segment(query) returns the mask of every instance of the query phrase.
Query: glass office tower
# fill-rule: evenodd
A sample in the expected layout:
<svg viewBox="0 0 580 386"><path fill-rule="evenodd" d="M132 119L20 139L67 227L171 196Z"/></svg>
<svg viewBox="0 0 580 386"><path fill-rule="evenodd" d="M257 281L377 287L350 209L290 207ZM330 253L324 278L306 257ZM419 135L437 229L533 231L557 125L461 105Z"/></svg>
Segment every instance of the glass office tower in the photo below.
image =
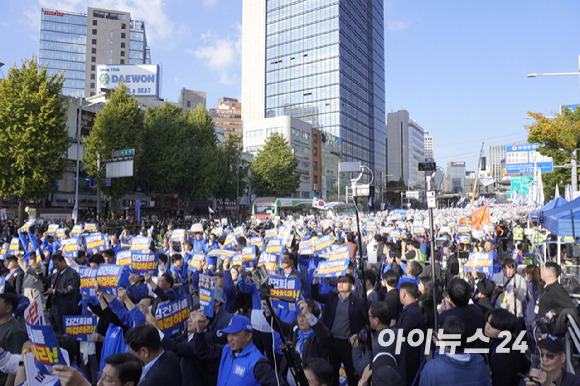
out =
<svg viewBox="0 0 580 386"><path fill-rule="evenodd" d="M383 0L245 0L243 14L242 101L247 114L242 111L243 119L251 120L286 115L297 117L309 123L314 127L339 138L343 161L361 161L375 171L384 171L386 167L385 88L384 69L384 29Z"/></svg>

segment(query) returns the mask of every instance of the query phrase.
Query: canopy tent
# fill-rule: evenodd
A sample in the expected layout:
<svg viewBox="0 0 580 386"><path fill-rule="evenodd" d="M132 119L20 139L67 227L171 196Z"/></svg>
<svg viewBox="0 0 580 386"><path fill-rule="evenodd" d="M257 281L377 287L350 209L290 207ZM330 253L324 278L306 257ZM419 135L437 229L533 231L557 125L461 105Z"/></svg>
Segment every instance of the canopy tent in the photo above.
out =
<svg viewBox="0 0 580 386"><path fill-rule="evenodd" d="M551 232L551 233L561 237L569 237L573 236L572 231L572 214L574 221L574 228L576 235L580 235L580 197L572 201L544 212L540 217L540 223Z"/></svg>
<svg viewBox="0 0 580 386"><path fill-rule="evenodd" d="M558 197L556 198L545 205L533 211L528 214L528 220L537 221L541 218L544 217L545 212L546 212L555 208L557 208L569 202L562 197Z"/></svg>

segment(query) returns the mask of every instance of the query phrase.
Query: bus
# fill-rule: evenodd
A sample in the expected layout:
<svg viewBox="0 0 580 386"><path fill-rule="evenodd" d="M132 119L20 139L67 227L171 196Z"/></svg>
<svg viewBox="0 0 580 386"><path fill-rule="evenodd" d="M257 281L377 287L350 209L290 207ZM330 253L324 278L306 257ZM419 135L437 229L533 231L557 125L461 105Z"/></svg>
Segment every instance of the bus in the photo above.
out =
<svg viewBox="0 0 580 386"><path fill-rule="evenodd" d="M300 215L306 215L319 212L318 210L312 207L313 199L287 198L265 197L257 197L252 205L252 216L260 220L266 220L273 219L277 216L284 218L290 215L297 217Z"/></svg>

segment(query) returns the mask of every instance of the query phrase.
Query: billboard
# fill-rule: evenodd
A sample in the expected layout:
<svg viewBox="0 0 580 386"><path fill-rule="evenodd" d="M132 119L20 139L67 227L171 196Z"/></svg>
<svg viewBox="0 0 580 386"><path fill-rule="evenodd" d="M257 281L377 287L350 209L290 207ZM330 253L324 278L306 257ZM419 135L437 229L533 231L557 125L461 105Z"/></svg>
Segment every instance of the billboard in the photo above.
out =
<svg viewBox="0 0 580 386"><path fill-rule="evenodd" d="M551 157L544 156L535 150L542 145L538 143L534 143L532 144L528 144L506 145L506 175L510 176L519 175L533 175L535 166L541 169L542 172L553 172L553 161Z"/></svg>
<svg viewBox="0 0 580 386"><path fill-rule="evenodd" d="M119 84L124 83L127 87L129 93L138 96L159 96L160 82L160 69L158 65L110 65L97 65L96 72L97 83L96 92L100 93L102 89L110 89L114 90Z"/></svg>

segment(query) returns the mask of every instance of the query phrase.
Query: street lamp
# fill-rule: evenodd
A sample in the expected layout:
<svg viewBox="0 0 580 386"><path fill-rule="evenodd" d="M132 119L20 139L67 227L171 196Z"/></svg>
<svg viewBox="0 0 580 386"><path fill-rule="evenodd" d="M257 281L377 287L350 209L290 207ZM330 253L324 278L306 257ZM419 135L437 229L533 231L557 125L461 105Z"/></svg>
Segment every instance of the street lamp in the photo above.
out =
<svg viewBox="0 0 580 386"><path fill-rule="evenodd" d="M75 199L72 217L76 225L78 221L79 197L79 179L80 159L79 154L81 133L82 127L82 113L83 109L87 108L101 102L93 102L88 104L79 106L78 111L77 127L76 136L77 143L76 152L76 170L75 193ZM80 105L82 102L82 98L80 98L79 103Z"/></svg>

